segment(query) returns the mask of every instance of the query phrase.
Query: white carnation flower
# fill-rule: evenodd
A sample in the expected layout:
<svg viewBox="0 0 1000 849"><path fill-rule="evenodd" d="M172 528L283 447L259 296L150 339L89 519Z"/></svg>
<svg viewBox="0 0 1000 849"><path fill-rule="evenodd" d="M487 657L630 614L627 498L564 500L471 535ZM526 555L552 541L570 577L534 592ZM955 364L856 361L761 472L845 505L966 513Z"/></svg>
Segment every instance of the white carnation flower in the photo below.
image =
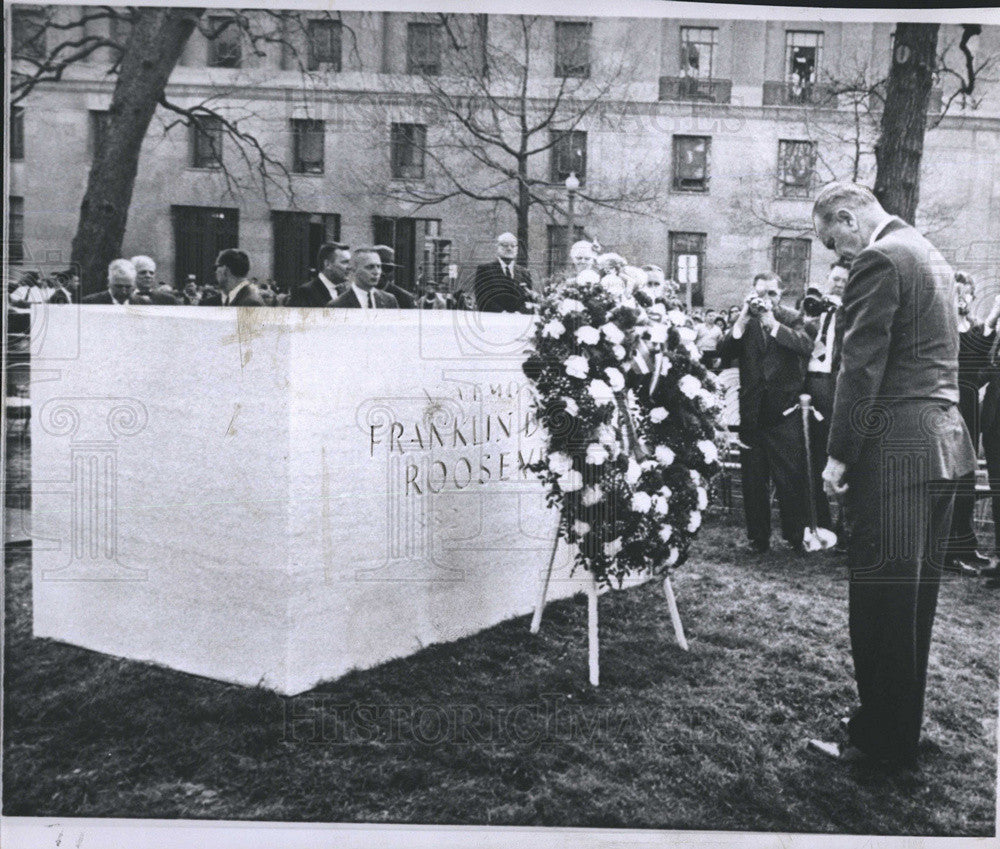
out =
<svg viewBox="0 0 1000 849"><path fill-rule="evenodd" d="M613 322L606 322L600 329L607 340L613 344L619 344L624 341L625 335L623 331Z"/></svg>
<svg viewBox="0 0 1000 849"><path fill-rule="evenodd" d="M715 393L707 390L702 390L699 394L699 398L706 409L707 410L711 410L719 406L720 402Z"/></svg>
<svg viewBox="0 0 1000 849"><path fill-rule="evenodd" d="M687 530L688 532L693 533L697 531L701 525L702 521L701 513L697 511L693 511L690 515Z"/></svg>
<svg viewBox="0 0 1000 849"><path fill-rule="evenodd" d="M672 362L669 357L665 356L662 359L660 370L661 376L666 376L672 368Z"/></svg>
<svg viewBox="0 0 1000 849"><path fill-rule="evenodd" d="M652 498L653 508L656 513L661 516L665 516L669 511L669 500L658 493Z"/></svg>
<svg viewBox="0 0 1000 849"><path fill-rule="evenodd" d="M686 326L677 328L678 335L681 341L686 344L694 342L697 337L697 332L692 328Z"/></svg>
<svg viewBox="0 0 1000 849"><path fill-rule="evenodd" d="M671 548L667 559L665 562L666 567L670 567L674 565L678 562L680 554L679 549L675 548Z"/></svg>
<svg viewBox="0 0 1000 849"><path fill-rule="evenodd" d="M589 362L587 358L579 355L573 355L568 357L564 365L564 368L568 376L582 379L586 378L589 372Z"/></svg>
<svg viewBox="0 0 1000 849"><path fill-rule="evenodd" d="M623 346L619 344L615 344L612 349L615 357L619 360L623 360L626 356L626 350Z"/></svg>
<svg viewBox="0 0 1000 849"><path fill-rule="evenodd" d="M655 302L646 309L646 313L650 318L654 318L659 321L664 321L666 318L666 308L661 302Z"/></svg>
<svg viewBox="0 0 1000 849"><path fill-rule="evenodd" d="M572 312L580 311L581 312L585 310L584 306L580 301L573 299L566 299L559 304L557 309L560 315L564 316Z"/></svg>
<svg viewBox="0 0 1000 849"><path fill-rule="evenodd" d="M657 468L659 464L656 460L652 459L647 459L640 464L641 471L646 471Z"/></svg>
<svg viewBox="0 0 1000 849"><path fill-rule="evenodd" d="M564 473L559 479L559 487L566 492L575 492L579 490L583 487L583 478L581 473L574 470Z"/></svg>
<svg viewBox="0 0 1000 849"><path fill-rule="evenodd" d="M582 285L590 285L598 283L600 280L600 275L595 269L584 269L577 274L576 279L577 284Z"/></svg>
<svg viewBox="0 0 1000 849"><path fill-rule="evenodd" d="M588 325L584 325L575 331L575 337L580 343L588 345L596 345L600 340L600 331L592 326Z"/></svg>
<svg viewBox="0 0 1000 849"><path fill-rule="evenodd" d="M585 535L590 531L590 527L589 523L580 520L576 520L572 527L575 534L581 537Z"/></svg>
<svg viewBox="0 0 1000 849"><path fill-rule="evenodd" d="M697 510L702 511L708 507L708 491L703 487L698 486L697 489Z"/></svg>
<svg viewBox="0 0 1000 849"><path fill-rule="evenodd" d="M693 375L687 374L682 377L678 383L678 387L682 394L691 399L697 397L702 388L701 381Z"/></svg>
<svg viewBox="0 0 1000 849"><path fill-rule="evenodd" d="M562 452L554 452L548 455L547 463L550 470L556 474L561 476L572 470L573 466L572 459L566 454Z"/></svg>
<svg viewBox="0 0 1000 849"><path fill-rule="evenodd" d="M565 326L557 319L553 319L544 325L542 331L542 335L547 338L558 339L565 333Z"/></svg>
<svg viewBox="0 0 1000 849"><path fill-rule="evenodd" d="M611 558L615 557L622 549L623 545L621 537L615 539L604 543L603 549L606 557Z"/></svg>
<svg viewBox="0 0 1000 849"><path fill-rule="evenodd" d="M602 500L603 496L603 490L598 486L594 485L585 488L581 496L581 500L584 506L592 506Z"/></svg>
<svg viewBox="0 0 1000 849"><path fill-rule="evenodd" d="M686 343L685 346L686 349L690 358L695 361L700 360L702 355L700 349L693 343Z"/></svg>
<svg viewBox="0 0 1000 849"><path fill-rule="evenodd" d="M614 427L608 424L601 424L597 429L596 434L595 434L599 443L607 446L617 444L617 434Z"/></svg>
<svg viewBox="0 0 1000 849"><path fill-rule="evenodd" d="M625 473L625 477L628 484L635 485L641 476L643 470L641 465L633 458L629 457L628 467Z"/></svg>
<svg viewBox="0 0 1000 849"><path fill-rule="evenodd" d="M600 282L605 291L614 297L619 297L625 294L626 290L626 283L621 277L614 273L608 273L603 276Z"/></svg>
<svg viewBox="0 0 1000 849"><path fill-rule="evenodd" d="M652 506L652 498L647 492L638 492L633 495L631 502L631 507L634 512L644 513L648 513Z"/></svg>
<svg viewBox="0 0 1000 849"><path fill-rule="evenodd" d="M585 462L591 465L602 465L607 458L608 453L605 447L598 443L590 443L586 451Z"/></svg>
<svg viewBox="0 0 1000 849"><path fill-rule="evenodd" d="M634 266L626 265L621 269L620 274L628 281L629 287L633 289L646 287L649 281L648 274L641 268Z"/></svg>
<svg viewBox="0 0 1000 849"><path fill-rule="evenodd" d="M665 445L658 445L655 450L656 461L661 465L666 467L672 465L675 459L675 453L672 449Z"/></svg>
<svg viewBox="0 0 1000 849"><path fill-rule="evenodd" d="M665 543L669 541L672 537L673 531L672 525L668 524L664 524L659 531L659 537L661 541Z"/></svg>
<svg viewBox="0 0 1000 849"><path fill-rule="evenodd" d="M577 416L579 412L579 408L577 402L572 398L568 396L562 396L561 400L562 400L568 413L573 416Z"/></svg>
<svg viewBox="0 0 1000 849"><path fill-rule="evenodd" d="M625 382L624 377L620 371L616 368L608 367L604 371L608 378L608 382L612 390L616 392L623 390L625 386Z"/></svg>
<svg viewBox="0 0 1000 849"><path fill-rule="evenodd" d="M663 485L658 491L661 496L668 500L672 498L672 490L667 485Z"/></svg>
<svg viewBox="0 0 1000 849"><path fill-rule="evenodd" d="M647 333L651 342L661 344L666 343L668 329L664 324L656 323L657 324L652 324L647 327Z"/></svg>
<svg viewBox="0 0 1000 849"><path fill-rule="evenodd" d="M667 418L668 414L667 410L664 407L660 406L652 409L649 414L650 420L654 423L659 423L663 421Z"/></svg>
<svg viewBox="0 0 1000 849"><path fill-rule="evenodd" d="M612 389L605 381L597 379L592 379L588 387L588 391L597 405L605 405L614 403L614 397Z"/></svg>
<svg viewBox="0 0 1000 849"><path fill-rule="evenodd" d="M701 452L704 458L706 463L713 463L717 461L719 457L717 445L710 440L699 440L697 446Z"/></svg>
<svg viewBox="0 0 1000 849"><path fill-rule="evenodd" d="M669 311L667 315L668 320L676 327L685 327L688 321L688 316L681 310L676 308Z"/></svg>

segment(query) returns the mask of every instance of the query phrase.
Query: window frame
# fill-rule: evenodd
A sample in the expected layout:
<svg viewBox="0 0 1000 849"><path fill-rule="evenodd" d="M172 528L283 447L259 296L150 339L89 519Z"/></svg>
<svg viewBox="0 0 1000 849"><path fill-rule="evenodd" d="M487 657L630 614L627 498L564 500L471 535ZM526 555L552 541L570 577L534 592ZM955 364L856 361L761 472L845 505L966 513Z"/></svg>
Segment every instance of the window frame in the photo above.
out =
<svg viewBox="0 0 1000 849"><path fill-rule="evenodd" d="M13 62L23 59L41 61L45 59L48 53L46 39L46 14L44 9L33 7L20 7L14 6L11 13L11 58ZM30 50L25 51L25 44L31 44ZM26 28L32 30L27 33Z"/></svg>
<svg viewBox="0 0 1000 849"><path fill-rule="evenodd" d="M549 182L553 185L563 185L571 172L575 174L582 188L586 183L588 135L586 130L574 129L570 130L550 130L551 145L550 149ZM566 157L566 152L562 149L567 140L570 147L570 157L578 161L579 169L571 166L567 171L560 168ZM581 137L579 146L573 144L574 137ZM577 148L581 151L578 155L574 152Z"/></svg>
<svg viewBox="0 0 1000 849"><path fill-rule="evenodd" d="M554 69L553 76L562 79L575 78L586 79L591 77L591 47L593 43L593 24L589 21L558 21L554 21ZM580 63L567 64L567 53L571 60L580 58L571 54L583 50L585 61ZM559 35L578 30L583 33L584 37L575 36L570 40Z"/></svg>
<svg viewBox="0 0 1000 849"><path fill-rule="evenodd" d="M815 141L804 139L778 139L776 197L783 199L811 199L814 193L816 184L817 145ZM809 169L806 185L798 191L793 190L799 184L786 180L785 176L787 172L786 157L792 145L807 145L809 149Z"/></svg>
<svg viewBox="0 0 1000 849"><path fill-rule="evenodd" d="M773 236L771 246L771 270L781 277L783 290L787 293L792 292L799 294L804 293L805 289L809 284L811 261L812 239L803 237L791 237ZM783 246L794 244L804 246L804 256L802 264L803 277L801 281L790 279L788 275L781 272L780 261Z"/></svg>
<svg viewBox="0 0 1000 849"><path fill-rule="evenodd" d="M792 61L794 47L810 47L815 48L815 59L812 77L814 77L805 84L809 86L815 86L819 81L823 55L824 31L814 30L785 30L784 80L789 86L795 82L792 71ZM801 36L815 36L815 44L802 43L798 44L793 43Z"/></svg>
<svg viewBox="0 0 1000 849"><path fill-rule="evenodd" d="M390 126L390 172L392 180L411 181L423 181L426 175L426 158L425 153L427 128L425 124L401 122L393 122ZM416 157L402 155L411 151L416 151ZM419 158L419 162L402 160ZM411 168L411 174L406 170Z"/></svg>
<svg viewBox="0 0 1000 849"><path fill-rule="evenodd" d="M711 136L707 136L684 134L674 134L672 138L672 148L671 191L676 193L693 194L705 194L709 192L711 175ZM679 151L682 142L697 140L704 142L705 147L703 168L704 172L700 186L685 185L683 181L691 181L690 177L681 177L681 158Z"/></svg>
<svg viewBox="0 0 1000 849"><path fill-rule="evenodd" d="M706 277L707 233L694 231L668 231L668 256L669 278L682 287L682 291L686 292L688 286L691 290L691 300L692 306L704 306ZM698 260L697 279L695 283L683 283L680 278L677 262L681 256L697 256ZM695 238L698 243L698 250L684 249L683 240Z"/></svg>
<svg viewBox="0 0 1000 849"><path fill-rule="evenodd" d="M190 122L190 145L191 151L189 167L204 170L214 170L223 168L223 129L221 119L214 116L200 116L197 122ZM212 158L202 160L200 142L201 138L209 138L214 154ZM206 131L204 124L211 124L210 128ZM218 138L217 144L213 139L217 134Z"/></svg>
<svg viewBox="0 0 1000 849"><path fill-rule="evenodd" d="M422 21L408 21L407 25L406 46L406 74L420 76L437 76L441 75L442 59L441 23ZM419 46L415 34L419 32L431 33L426 45L432 62L418 62L417 50Z"/></svg>
<svg viewBox="0 0 1000 849"><path fill-rule="evenodd" d="M17 162L25 160L25 148L24 123L25 111L23 106L12 106L10 113L10 162Z"/></svg>
<svg viewBox="0 0 1000 849"><path fill-rule="evenodd" d="M680 63L679 72L681 76L692 79L709 81L713 79L715 51L717 45L718 27L713 27L680 26ZM709 47L709 62L707 75L700 72L696 74L689 73L690 69L688 62L689 53L686 48L690 44ZM711 41L694 41L685 38L685 34L690 32L711 33Z"/></svg>
<svg viewBox="0 0 1000 849"><path fill-rule="evenodd" d="M292 171L297 174L316 175L321 175L325 173L325 122L321 119L300 118L291 120L292 150ZM319 152L320 156L318 162L307 163L303 158L303 137L311 133L319 136Z"/></svg>
<svg viewBox="0 0 1000 849"><path fill-rule="evenodd" d="M342 68L342 22L337 20L319 19L314 18L307 21L307 70L313 70L324 69L328 71L341 72ZM322 58L317 55L314 31L327 30L327 42L325 46L330 52L330 58Z"/></svg>
<svg viewBox="0 0 1000 849"><path fill-rule="evenodd" d="M25 258L25 241L24 230L25 210L24 197L19 195L8 195L7 235L8 251L8 262L12 264L24 262ZM15 238L16 234L20 238Z"/></svg>
<svg viewBox="0 0 1000 849"><path fill-rule="evenodd" d="M208 17L209 30L217 33L215 37L207 40L208 46L207 66L213 68L220 68L237 69L241 68L243 59L242 50L241 34L234 18L224 15L212 15ZM225 45L230 45L235 48L235 56L224 55L221 51ZM230 41L224 37L229 32L235 33L235 37Z"/></svg>

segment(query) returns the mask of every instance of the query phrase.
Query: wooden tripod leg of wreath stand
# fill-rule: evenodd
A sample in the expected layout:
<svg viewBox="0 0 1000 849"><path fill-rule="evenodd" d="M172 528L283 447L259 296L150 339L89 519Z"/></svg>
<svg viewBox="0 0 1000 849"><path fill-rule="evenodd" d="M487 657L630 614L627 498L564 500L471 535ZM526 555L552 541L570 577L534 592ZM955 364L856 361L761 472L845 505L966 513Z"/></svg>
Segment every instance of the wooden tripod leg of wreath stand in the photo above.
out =
<svg viewBox="0 0 1000 849"><path fill-rule="evenodd" d="M559 540L558 529L557 529L549 562L544 577L540 583L533 617L530 628L530 634L537 634L540 629L540 625L550 579L558 546Z"/></svg>
<svg viewBox="0 0 1000 849"><path fill-rule="evenodd" d="M664 578L664 592L667 599L670 614L675 634L678 644L682 650L688 651L689 647L684 632L674 593L669 576Z"/></svg>
<svg viewBox="0 0 1000 849"><path fill-rule="evenodd" d="M599 685L599 648L598 625L598 590L596 580L592 574L587 588L588 602L588 640L589 674L590 684L595 687Z"/></svg>

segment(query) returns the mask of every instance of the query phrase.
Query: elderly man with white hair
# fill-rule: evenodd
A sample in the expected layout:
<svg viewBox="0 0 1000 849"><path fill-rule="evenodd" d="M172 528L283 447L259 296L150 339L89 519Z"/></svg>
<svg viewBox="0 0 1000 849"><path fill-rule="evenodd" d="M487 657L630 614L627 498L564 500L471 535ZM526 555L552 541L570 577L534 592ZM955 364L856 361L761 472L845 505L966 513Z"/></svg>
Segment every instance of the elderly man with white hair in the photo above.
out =
<svg viewBox="0 0 1000 849"><path fill-rule="evenodd" d="M518 240L514 234L507 232L497 237L496 244L497 259L476 267L473 286L478 311L525 313L530 312L529 304L534 301L534 288L531 275L527 268L517 265Z"/></svg>
<svg viewBox="0 0 1000 849"><path fill-rule="evenodd" d="M82 299L82 304L90 304L123 305L129 302L135 289L137 274L135 266L127 259L120 258L112 261L108 268L107 288L103 291L88 296Z"/></svg>
<svg viewBox="0 0 1000 849"><path fill-rule="evenodd" d="M136 270L136 291L134 297L135 303L168 304L176 304L180 302L166 287L157 287L156 282L156 273L157 267L155 262L151 257L144 255L133 256L131 260Z"/></svg>

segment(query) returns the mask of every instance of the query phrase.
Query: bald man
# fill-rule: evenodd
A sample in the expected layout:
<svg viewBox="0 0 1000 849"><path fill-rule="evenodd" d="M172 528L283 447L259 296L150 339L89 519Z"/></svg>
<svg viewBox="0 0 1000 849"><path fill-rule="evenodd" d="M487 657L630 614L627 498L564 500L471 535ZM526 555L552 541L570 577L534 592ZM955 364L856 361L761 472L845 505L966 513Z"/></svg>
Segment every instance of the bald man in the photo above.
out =
<svg viewBox="0 0 1000 849"><path fill-rule="evenodd" d="M529 270L516 264L518 249L518 239L511 233L504 233L497 237L496 245L497 259L477 267L474 279L474 291L478 310L486 312L501 312L526 313L530 312L529 305L534 299L533 283Z"/></svg>
<svg viewBox="0 0 1000 849"><path fill-rule="evenodd" d="M328 305L333 308L378 309L399 309L399 303L393 295L377 288L382 272L381 257L374 247L358 248L352 255L347 290Z"/></svg>
<svg viewBox="0 0 1000 849"><path fill-rule="evenodd" d="M107 287L104 291L92 294L82 299L82 304L88 304L123 305L129 303L130 299L134 292L136 283L136 268L129 260L122 258L111 261L108 271Z"/></svg>
<svg viewBox="0 0 1000 849"><path fill-rule="evenodd" d="M159 287L156 282L156 263L151 257L144 255L139 255L132 258L131 261L136 270L136 290L133 296L133 303L142 304L146 303L174 305L180 302L166 287Z"/></svg>

